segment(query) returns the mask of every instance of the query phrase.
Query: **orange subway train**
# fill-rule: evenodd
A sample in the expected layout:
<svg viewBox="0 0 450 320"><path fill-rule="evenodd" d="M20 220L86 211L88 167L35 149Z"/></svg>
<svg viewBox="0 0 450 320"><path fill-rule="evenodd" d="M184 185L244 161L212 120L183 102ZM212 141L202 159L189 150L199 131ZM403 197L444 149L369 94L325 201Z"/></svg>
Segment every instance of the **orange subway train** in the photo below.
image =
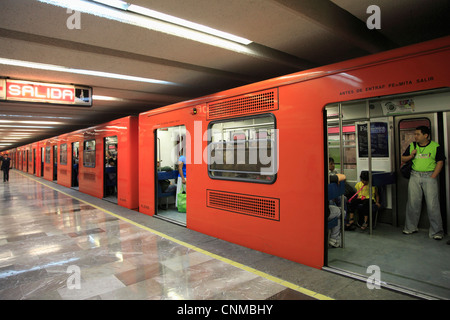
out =
<svg viewBox="0 0 450 320"><path fill-rule="evenodd" d="M399 155L405 150L395 146L398 134L393 127L396 121L430 117L437 135L448 135L446 123L450 109L448 88L450 84L450 37L439 40L369 56L268 80L142 113L140 117L139 154L139 192L140 212L150 215L165 214L164 210L158 210L157 161L167 162L161 166L173 166L182 153L186 158L186 195L187 208L185 224L188 228L228 241L317 268L326 266L328 158L334 154L339 158L339 119L345 126L358 127L359 131L353 130L353 144L359 137L358 145L342 145L344 154L339 162L349 181L358 182L360 171L367 170L386 173L378 175L384 182L386 217L394 225L402 223L402 214L392 206L397 191L392 176L398 169ZM370 167L367 154L361 154L368 137L364 137L363 126L366 122L379 123L386 132L379 136L379 146L372 153ZM332 137L327 134L330 127L338 130ZM349 135L342 131L344 139ZM375 147L375 135L371 143ZM448 138L441 144L448 144ZM441 180L448 180L448 175Z"/></svg>
<svg viewBox="0 0 450 320"><path fill-rule="evenodd" d="M116 203L121 206L131 209L138 209L138 118L134 116L128 116L99 125L50 138L8 151L14 159L13 163L15 168L69 188L74 188L84 193Z"/></svg>
<svg viewBox="0 0 450 320"><path fill-rule="evenodd" d="M361 172L368 170L371 184L376 187L380 197L381 209L370 209L370 226L365 238L358 239L343 228L348 221L341 216L341 248L354 249L373 240L382 224L397 232L405 222L407 180L400 175L401 155L412 140L418 124L431 128L431 138L444 147L448 160L450 109L450 36L423 43L296 73L228 90L144 112L137 117L129 117L11 150L17 170L24 170L24 163L31 163L27 171L70 188L78 184L79 191L101 198L116 193L118 204L217 238L316 268L328 267L334 264L337 269L350 269L361 264L355 260L348 262L337 249L329 250L329 199L331 195L329 169L345 174L347 183L352 188L360 179ZM447 160L439 178L442 218L447 233L450 213L448 200L450 173ZM112 187L105 182L108 170L106 161L116 155L116 185ZM429 228L425 211L419 227ZM178 200L185 190L185 205ZM76 161L78 165L76 174L73 169ZM331 169L329 158L334 159Z"/></svg>

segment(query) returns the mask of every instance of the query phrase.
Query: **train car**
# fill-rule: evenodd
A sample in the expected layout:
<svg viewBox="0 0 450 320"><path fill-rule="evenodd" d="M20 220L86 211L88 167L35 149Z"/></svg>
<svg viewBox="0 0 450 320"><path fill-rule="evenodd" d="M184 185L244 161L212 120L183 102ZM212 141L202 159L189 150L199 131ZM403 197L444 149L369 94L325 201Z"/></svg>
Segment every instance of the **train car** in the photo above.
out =
<svg viewBox="0 0 450 320"><path fill-rule="evenodd" d="M23 159L24 147L22 146L15 149L17 150L16 152L17 156L16 161L16 166L17 170L23 171Z"/></svg>
<svg viewBox="0 0 450 320"><path fill-rule="evenodd" d="M57 183L66 187L71 188L78 188L78 177L79 155L79 147L83 142L83 134L80 130L75 132L69 133L58 136L58 147L59 151L58 162L58 166Z"/></svg>
<svg viewBox="0 0 450 320"><path fill-rule="evenodd" d="M142 113L139 117L139 211L145 214L174 221L191 229L237 244L317 268L329 265L328 238L328 169L329 157L335 157L337 169L346 175L350 186L358 182L361 171L369 171L371 184L381 186L384 198L384 213L379 216L380 221L384 218L394 228L404 224L405 181L397 174L401 162L400 156L411 141L415 126L424 122L433 130L433 138L446 148L448 158L449 139L450 83L450 36L440 39L293 74L233 89ZM175 208L175 199L166 199L160 183L168 179L172 185L178 181L178 165L181 156L186 157L186 213L180 213ZM445 200L449 193L449 172L447 160L440 178L443 197L442 214L444 221L450 221L448 205ZM375 224L371 220L370 235Z"/></svg>
<svg viewBox="0 0 450 320"><path fill-rule="evenodd" d="M43 155L42 163L43 171L43 176L42 176L45 180L57 182L57 167L58 137L53 137L48 139L42 140L40 143L42 149Z"/></svg>
<svg viewBox="0 0 450 320"><path fill-rule="evenodd" d="M26 148L28 162L27 167L27 173L35 175L36 173L36 155L38 142L33 142L35 143L30 143Z"/></svg>
<svg viewBox="0 0 450 320"><path fill-rule="evenodd" d="M138 116L129 116L100 125L60 136L59 141L60 157L58 163L58 183L70 187L77 187L81 192L116 203L121 206L131 209L138 209Z"/></svg>

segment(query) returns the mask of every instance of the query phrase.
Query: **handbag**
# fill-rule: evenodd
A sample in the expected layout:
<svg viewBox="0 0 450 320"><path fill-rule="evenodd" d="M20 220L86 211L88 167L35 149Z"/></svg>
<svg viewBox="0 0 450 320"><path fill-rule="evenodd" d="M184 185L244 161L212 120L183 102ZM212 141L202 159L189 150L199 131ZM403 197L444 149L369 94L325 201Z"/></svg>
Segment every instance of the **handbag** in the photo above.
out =
<svg viewBox="0 0 450 320"><path fill-rule="evenodd" d="M349 204L358 194L365 186L366 185L363 185L348 201ZM365 198L363 195L361 199L364 200Z"/></svg>
<svg viewBox="0 0 450 320"><path fill-rule="evenodd" d="M412 168L412 160L410 160L402 165L400 169L401 175L406 179L410 179L411 172ZM416 149L416 142L414 142L414 149Z"/></svg>
<svg viewBox="0 0 450 320"><path fill-rule="evenodd" d="M177 194L177 208L178 212L182 213L186 213L186 191L184 191L184 186L182 186L181 191L181 192Z"/></svg>

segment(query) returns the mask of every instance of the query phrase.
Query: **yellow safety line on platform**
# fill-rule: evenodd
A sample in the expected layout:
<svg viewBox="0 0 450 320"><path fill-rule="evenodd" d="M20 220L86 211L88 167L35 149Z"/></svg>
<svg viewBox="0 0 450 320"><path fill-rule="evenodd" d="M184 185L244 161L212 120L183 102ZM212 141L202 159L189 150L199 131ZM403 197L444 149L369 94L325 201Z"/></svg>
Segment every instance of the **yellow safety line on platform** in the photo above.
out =
<svg viewBox="0 0 450 320"><path fill-rule="evenodd" d="M135 226L155 234L161 237L201 253L218 260L259 276L306 295L319 300L335 300L327 296L320 294L297 285L263 272L229 259L210 252L160 232L135 222L91 203L85 200L78 198L63 191L59 190L40 181L36 178L28 176L17 170L18 173L47 187L79 201L89 205L121 220L129 223Z"/></svg>

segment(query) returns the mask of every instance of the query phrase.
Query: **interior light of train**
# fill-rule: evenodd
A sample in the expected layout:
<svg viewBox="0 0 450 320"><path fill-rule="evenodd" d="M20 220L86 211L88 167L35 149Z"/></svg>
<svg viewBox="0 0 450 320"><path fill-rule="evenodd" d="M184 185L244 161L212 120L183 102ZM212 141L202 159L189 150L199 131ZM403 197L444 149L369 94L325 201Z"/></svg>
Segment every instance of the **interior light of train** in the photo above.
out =
<svg viewBox="0 0 450 320"><path fill-rule="evenodd" d="M1 98L8 101L15 101L41 103L60 104L82 106L92 106L92 89L88 87L82 87L71 85L65 85L16 80L6 79L3 80L5 89L4 88L5 94Z"/></svg>

